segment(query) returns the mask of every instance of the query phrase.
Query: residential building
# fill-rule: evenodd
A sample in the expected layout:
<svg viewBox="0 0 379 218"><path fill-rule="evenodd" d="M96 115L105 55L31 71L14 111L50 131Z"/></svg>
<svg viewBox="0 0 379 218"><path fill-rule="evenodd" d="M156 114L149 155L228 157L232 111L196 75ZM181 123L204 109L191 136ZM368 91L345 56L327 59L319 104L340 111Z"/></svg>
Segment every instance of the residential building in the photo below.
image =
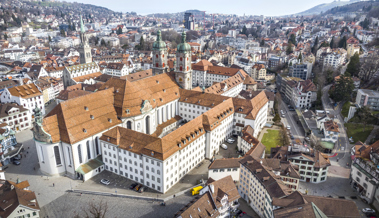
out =
<svg viewBox="0 0 379 218"><path fill-rule="evenodd" d="M44 103L43 94L39 88L33 83L29 84L28 84L5 89L2 93L1 96L1 103L16 103L21 106L29 110L30 113L32 113L33 109L37 107L41 110L44 115L45 111L45 108Z"/></svg>
<svg viewBox="0 0 379 218"><path fill-rule="evenodd" d="M253 148L257 148L259 154L258 157L263 158L265 154L265 147L258 139L254 137L254 129L250 126L248 125L241 130L242 134L238 136L237 142L237 146L238 150L244 154L245 154ZM253 150L256 152L258 152L254 150L256 149Z"/></svg>
<svg viewBox="0 0 379 218"><path fill-rule="evenodd" d="M108 63L104 70L103 69L104 74L119 77L128 75L133 72L133 68L131 68L127 65L123 63Z"/></svg>
<svg viewBox="0 0 379 218"><path fill-rule="evenodd" d="M378 111L379 109L379 91L364 89L358 89L356 99L356 104L361 107L366 106L367 106L372 110Z"/></svg>
<svg viewBox="0 0 379 218"><path fill-rule="evenodd" d="M29 110L21 106L16 103L3 103L1 104L0 105L0 121L3 123L7 124L12 130L17 132L32 128L32 116Z"/></svg>
<svg viewBox="0 0 379 218"><path fill-rule="evenodd" d="M221 179L227 176L231 176L232 180L235 181L239 181L239 177L240 173L239 174L240 169L240 165L239 161L243 158L225 158L221 159L218 159L214 160L208 168L208 178L211 178L217 180Z"/></svg>
<svg viewBox="0 0 379 218"><path fill-rule="evenodd" d="M1 123L0 126L0 145L1 143L0 154L1 162L2 166L5 166L11 163L11 159L19 154L23 147L23 144L19 143L17 143L16 136L15 137L16 132L9 127L6 123Z"/></svg>
<svg viewBox="0 0 379 218"><path fill-rule="evenodd" d="M240 196L236 187L231 177L229 176L215 181L213 178L209 178L204 188L200 190L199 196L194 199L173 216L179 218L209 217L222 218L230 217L230 211L235 209L239 207L239 203L238 200Z"/></svg>
<svg viewBox="0 0 379 218"><path fill-rule="evenodd" d="M330 165L330 161L328 155L322 153L316 150L311 149L302 145L296 144L292 146L285 146L277 148L271 148L271 154L272 158L276 158L284 161L288 161L293 164L298 166L300 175L300 181L310 182L314 183L318 183L326 181L327 177L328 169Z"/></svg>
<svg viewBox="0 0 379 218"><path fill-rule="evenodd" d="M326 197L308 195L304 195L297 191L296 191L283 198L274 198L273 205L275 209L274 212L274 218L300 217L348 217L357 218L361 217L360 212L357 206L354 201L342 199Z"/></svg>
<svg viewBox="0 0 379 218"><path fill-rule="evenodd" d="M312 81L308 79L308 80L298 82L296 88L292 88L294 89L292 93L293 93L292 99L293 105L297 108L307 108L307 109L311 108L313 104L317 99L317 88L313 83Z"/></svg>
<svg viewBox="0 0 379 218"><path fill-rule="evenodd" d="M323 132L324 138L321 139L324 141L328 141L334 143L336 143L338 139L339 135L339 128L337 123L333 120L326 120L321 126L320 130Z"/></svg>
<svg viewBox="0 0 379 218"><path fill-rule="evenodd" d="M3 208L0 212L0 216L3 217L15 218L24 217L38 218L39 216L40 207L34 192L29 190L29 183L27 180L22 182L15 183L11 181L7 180L0 180L0 200L3 204Z"/></svg>
<svg viewBox="0 0 379 218"><path fill-rule="evenodd" d="M291 77L295 77L299 78L303 80L306 80L310 78L312 70L312 63L296 63L289 67L289 76Z"/></svg>
<svg viewBox="0 0 379 218"><path fill-rule="evenodd" d="M69 66L70 67L65 67L65 68L63 72L63 79L64 87L66 87L80 83L89 84L94 84L95 80L94 79L102 75L102 74L99 67L95 62L90 62L92 63Z"/></svg>
<svg viewBox="0 0 379 218"><path fill-rule="evenodd" d="M346 62L347 53L345 49L341 48L337 48L339 49L333 49L332 52L325 54L325 56L323 59L323 64L324 68L330 67L334 69L338 69L338 68L343 66Z"/></svg>
<svg viewBox="0 0 379 218"><path fill-rule="evenodd" d="M351 180L351 187L357 191L362 199L366 200L369 204L373 203L376 199L375 200L375 195L378 189L379 181L379 175L377 171L377 168L379 164L379 141L377 141L369 146L363 146L355 152L355 154L351 168L350 178ZM377 207L378 201L373 204Z"/></svg>

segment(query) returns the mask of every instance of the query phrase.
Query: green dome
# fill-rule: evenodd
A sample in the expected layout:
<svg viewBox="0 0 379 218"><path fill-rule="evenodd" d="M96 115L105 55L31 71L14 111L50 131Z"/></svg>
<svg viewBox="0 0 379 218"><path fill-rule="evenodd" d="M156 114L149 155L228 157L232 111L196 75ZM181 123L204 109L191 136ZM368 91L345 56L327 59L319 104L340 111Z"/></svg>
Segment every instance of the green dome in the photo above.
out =
<svg viewBox="0 0 379 218"><path fill-rule="evenodd" d="M180 44L178 44L177 48L177 52L184 53L190 52L191 50L191 46L187 43L186 42L186 34L184 31L182 34L182 40Z"/></svg>
<svg viewBox="0 0 379 218"><path fill-rule="evenodd" d="M158 30L157 35L157 39L153 44L153 50L165 50L167 49L166 44L163 40L162 42L161 36L161 32L162 31Z"/></svg>

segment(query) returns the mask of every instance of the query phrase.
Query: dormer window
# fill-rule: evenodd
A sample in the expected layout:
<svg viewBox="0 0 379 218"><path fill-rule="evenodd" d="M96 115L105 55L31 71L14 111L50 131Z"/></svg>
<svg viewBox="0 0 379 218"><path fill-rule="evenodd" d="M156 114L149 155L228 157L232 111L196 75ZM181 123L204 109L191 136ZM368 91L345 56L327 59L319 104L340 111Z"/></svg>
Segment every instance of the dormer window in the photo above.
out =
<svg viewBox="0 0 379 218"><path fill-rule="evenodd" d="M87 133L87 130L84 128L83 127L83 132L86 133Z"/></svg>
<svg viewBox="0 0 379 218"><path fill-rule="evenodd" d="M152 156L154 156L154 152L152 150L151 155Z"/></svg>
<svg viewBox="0 0 379 218"><path fill-rule="evenodd" d="M84 108L87 112L89 110L87 106L84 107Z"/></svg>
<svg viewBox="0 0 379 218"><path fill-rule="evenodd" d="M93 114L92 116L91 114L90 117L93 121L94 117Z"/></svg>
<svg viewBox="0 0 379 218"><path fill-rule="evenodd" d="M128 109L125 110L126 114L130 114L130 110Z"/></svg>
<svg viewBox="0 0 379 218"><path fill-rule="evenodd" d="M108 120L109 123L112 123L112 119L110 117Z"/></svg>

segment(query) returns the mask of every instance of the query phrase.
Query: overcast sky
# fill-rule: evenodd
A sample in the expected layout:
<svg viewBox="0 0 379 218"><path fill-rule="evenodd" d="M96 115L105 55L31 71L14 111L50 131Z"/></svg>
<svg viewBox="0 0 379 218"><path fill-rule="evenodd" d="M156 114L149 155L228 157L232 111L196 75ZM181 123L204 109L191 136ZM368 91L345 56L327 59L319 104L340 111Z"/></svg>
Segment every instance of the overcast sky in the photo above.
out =
<svg viewBox="0 0 379 218"><path fill-rule="evenodd" d="M287 15L301 12L319 4L332 2L334 0L190 0L186 1L180 0L67 0L65 1L86 3L106 7L114 11L121 12L129 12L134 11L142 15L154 13L169 13L182 12L191 9L196 9L210 13L238 14L239 15L261 15L270 16Z"/></svg>

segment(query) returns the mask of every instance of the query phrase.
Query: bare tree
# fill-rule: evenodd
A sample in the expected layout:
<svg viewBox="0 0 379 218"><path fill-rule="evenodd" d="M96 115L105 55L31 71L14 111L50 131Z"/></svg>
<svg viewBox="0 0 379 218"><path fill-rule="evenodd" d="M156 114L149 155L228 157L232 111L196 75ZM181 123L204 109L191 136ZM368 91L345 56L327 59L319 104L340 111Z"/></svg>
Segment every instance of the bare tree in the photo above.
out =
<svg viewBox="0 0 379 218"><path fill-rule="evenodd" d="M379 55L375 53L375 54L370 55L362 59L362 61L359 74L360 79L365 83L369 82L373 77L376 72L378 72L379 68Z"/></svg>
<svg viewBox="0 0 379 218"><path fill-rule="evenodd" d="M97 203L92 202L88 205L87 209L84 211L85 215L86 218L103 218L107 217L106 215L108 208L107 202L104 202L102 199L100 202L96 204Z"/></svg>

